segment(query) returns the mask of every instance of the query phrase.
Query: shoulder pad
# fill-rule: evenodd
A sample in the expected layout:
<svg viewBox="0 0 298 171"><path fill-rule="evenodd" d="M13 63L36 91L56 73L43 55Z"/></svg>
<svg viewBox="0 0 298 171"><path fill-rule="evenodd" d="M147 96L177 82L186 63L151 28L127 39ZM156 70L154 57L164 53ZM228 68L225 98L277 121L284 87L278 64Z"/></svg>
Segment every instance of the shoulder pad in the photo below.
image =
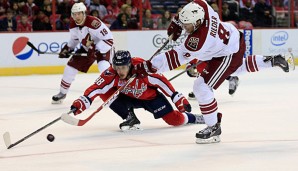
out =
<svg viewBox="0 0 298 171"><path fill-rule="evenodd" d="M97 18L92 16L87 15L86 18L85 24L84 24L85 26L90 28L93 29L97 29L101 26L102 22Z"/></svg>

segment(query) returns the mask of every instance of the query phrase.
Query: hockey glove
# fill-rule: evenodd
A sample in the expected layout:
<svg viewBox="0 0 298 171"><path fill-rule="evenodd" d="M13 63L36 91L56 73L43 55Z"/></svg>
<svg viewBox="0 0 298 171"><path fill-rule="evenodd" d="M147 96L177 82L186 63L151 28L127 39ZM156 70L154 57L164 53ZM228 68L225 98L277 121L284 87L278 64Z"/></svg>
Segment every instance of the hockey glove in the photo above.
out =
<svg viewBox="0 0 298 171"><path fill-rule="evenodd" d="M184 94L176 92L172 94L171 98L177 109L181 112L186 112L184 111L191 112L191 106L188 101L183 95Z"/></svg>
<svg viewBox="0 0 298 171"><path fill-rule="evenodd" d="M197 59L193 59L193 60L189 62L186 66L187 73L189 77L196 77L200 75L204 72L205 72L205 69L207 65L207 62L200 61Z"/></svg>
<svg viewBox="0 0 298 171"><path fill-rule="evenodd" d="M81 44L88 48L95 42L92 40L91 41L91 37L89 33L88 33L84 39L83 38L81 43L83 43Z"/></svg>
<svg viewBox="0 0 298 171"><path fill-rule="evenodd" d="M182 32L182 24L179 20L179 16L178 15L174 17L171 22L167 30L168 37L169 36L173 34L172 40L175 41L179 38Z"/></svg>
<svg viewBox="0 0 298 171"><path fill-rule="evenodd" d="M84 110L89 108L92 103L91 99L85 96L81 96L76 100L74 101L71 107L72 112L73 110L74 115L77 115L84 111Z"/></svg>
<svg viewBox="0 0 298 171"><path fill-rule="evenodd" d="M96 58L100 56L100 52L99 51L95 49L95 45L93 43L91 46L90 44L87 54L87 56L91 58L98 59Z"/></svg>
<svg viewBox="0 0 298 171"><path fill-rule="evenodd" d="M59 54L59 58L69 58L70 56L70 54L68 54L74 51L70 49L67 45L66 43L63 48L61 50Z"/></svg>
<svg viewBox="0 0 298 171"><path fill-rule="evenodd" d="M146 77L149 73L155 73L158 71L151 65L153 64L149 61L144 61L141 63L137 63L139 64L135 65L132 71L132 74L136 74L142 77Z"/></svg>

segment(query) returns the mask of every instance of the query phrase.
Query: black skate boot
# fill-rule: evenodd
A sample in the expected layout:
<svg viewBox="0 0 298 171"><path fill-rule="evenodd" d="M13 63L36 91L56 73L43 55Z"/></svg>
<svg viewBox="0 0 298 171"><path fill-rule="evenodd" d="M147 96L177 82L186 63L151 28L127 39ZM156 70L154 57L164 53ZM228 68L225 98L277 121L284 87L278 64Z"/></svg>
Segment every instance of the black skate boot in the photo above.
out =
<svg viewBox="0 0 298 171"><path fill-rule="evenodd" d="M52 99L52 104L61 104L66 97L66 94L64 94L60 92L58 94L53 96Z"/></svg>
<svg viewBox="0 0 298 171"><path fill-rule="evenodd" d="M239 84L239 78L236 76L230 76L229 81L229 94L232 95L235 93Z"/></svg>
<svg viewBox="0 0 298 171"><path fill-rule="evenodd" d="M220 142L221 128L221 121L222 115L223 114L219 113L217 115L218 122L215 125L211 126L207 126L206 128L202 130L197 133L196 134L196 143L199 144L216 143Z"/></svg>
<svg viewBox="0 0 298 171"><path fill-rule="evenodd" d="M194 93L192 92L191 91L188 95L188 99L191 100L195 100L196 99Z"/></svg>
<svg viewBox="0 0 298 171"><path fill-rule="evenodd" d="M276 55L274 56L265 56L264 62L271 61L271 63L273 67L276 66L280 67L284 72L289 72L289 63L294 63L290 61L292 60L291 59L287 59L286 61L285 56L280 55Z"/></svg>
<svg viewBox="0 0 298 171"><path fill-rule="evenodd" d="M129 109L129 113L126 119L126 121L125 121L119 125L119 126L122 131L137 130L141 130L140 126L140 122L136 116L133 110L134 109Z"/></svg>

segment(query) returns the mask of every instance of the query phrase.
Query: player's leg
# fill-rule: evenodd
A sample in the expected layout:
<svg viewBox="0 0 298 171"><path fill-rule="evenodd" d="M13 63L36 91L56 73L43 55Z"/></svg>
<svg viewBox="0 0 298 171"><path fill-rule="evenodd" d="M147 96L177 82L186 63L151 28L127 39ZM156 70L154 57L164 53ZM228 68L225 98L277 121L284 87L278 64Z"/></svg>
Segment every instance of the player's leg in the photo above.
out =
<svg viewBox="0 0 298 171"><path fill-rule="evenodd" d="M98 70L101 72L105 71L106 69L110 67L111 63L110 65L111 61L109 60L111 60L114 54L114 48L111 49L105 53L102 53L98 54L97 58L96 61L97 59Z"/></svg>
<svg viewBox="0 0 298 171"><path fill-rule="evenodd" d="M77 55L73 55L68 62L64 70L60 85L60 92L52 97L52 102L53 104L57 104L62 103L62 102L65 98L72 83L75 79L76 74L80 71L85 73L89 70L90 66L94 63L95 59L89 57ZM82 49L77 50L76 53L86 53L85 49L81 48Z"/></svg>
<svg viewBox="0 0 298 171"><path fill-rule="evenodd" d="M133 109L135 108L133 107L140 107L139 102L134 99L129 97L122 94L121 93L118 97L110 106L111 109L124 120L119 126L122 131L135 130L140 130L140 123L141 123L136 116Z"/></svg>

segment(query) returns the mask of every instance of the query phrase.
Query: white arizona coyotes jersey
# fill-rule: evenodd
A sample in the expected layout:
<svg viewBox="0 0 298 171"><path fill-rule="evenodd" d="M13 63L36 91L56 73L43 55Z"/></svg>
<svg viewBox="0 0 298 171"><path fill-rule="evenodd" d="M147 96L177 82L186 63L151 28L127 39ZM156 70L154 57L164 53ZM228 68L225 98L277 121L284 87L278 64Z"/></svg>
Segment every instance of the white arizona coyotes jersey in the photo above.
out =
<svg viewBox="0 0 298 171"><path fill-rule="evenodd" d="M203 8L205 12L204 21L200 27L192 33L189 34L181 45L168 52L159 55L152 59L151 61L154 67L158 68L158 72L162 72L174 69L196 58L201 61L207 61L213 58L226 56L235 53L239 50L239 45L240 33L232 24L220 21L218 14L204 1L200 0L195 0L194 2L199 4Z"/></svg>
<svg viewBox="0 0 298 171"><path fill-rule="evenodd" d="M113 45L113 36L109 28L102 22L97 18L92 16L87 15L83 26L78 26L72 18L70 20L70 31L71 37L68 43L68 46L72 49L74 49L77 45L79 43L85 38L88 33L90 34L92 40L93 40L96 47L96 50L100 51L101 53L105 53L111 49ZM88 48L82 45L87 52Z"/></svg>

